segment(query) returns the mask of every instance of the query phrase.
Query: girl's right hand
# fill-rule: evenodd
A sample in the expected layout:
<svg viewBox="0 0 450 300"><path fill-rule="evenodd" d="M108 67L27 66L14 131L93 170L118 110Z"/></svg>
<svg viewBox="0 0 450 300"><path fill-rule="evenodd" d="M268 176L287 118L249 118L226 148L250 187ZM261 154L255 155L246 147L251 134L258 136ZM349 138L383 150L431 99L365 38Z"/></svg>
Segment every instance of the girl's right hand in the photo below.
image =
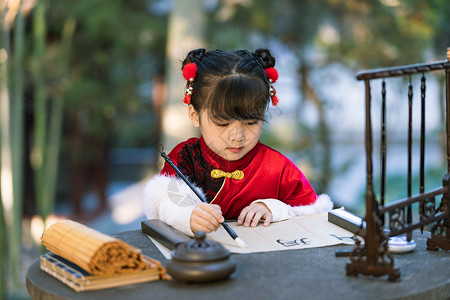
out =
<svg viewBox="0 0 450 300"><path fill-rule="evenodd" d="M222 215L220 206L214 204L202 203L197 203L193 210L190 219L190 225L192 232L203 231L206 233L209 233L217 230L222 222L224 222L224 218Z"/></svg>

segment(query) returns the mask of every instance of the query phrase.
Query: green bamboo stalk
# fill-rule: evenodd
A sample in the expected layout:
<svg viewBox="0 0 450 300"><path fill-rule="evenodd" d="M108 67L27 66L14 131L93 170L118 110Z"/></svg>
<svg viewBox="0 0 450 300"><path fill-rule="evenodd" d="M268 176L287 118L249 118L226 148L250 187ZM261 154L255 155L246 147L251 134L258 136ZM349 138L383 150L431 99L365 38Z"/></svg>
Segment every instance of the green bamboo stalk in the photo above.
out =
<svg viewBox="0 0 450 300"><path fill-rule="evenodd" d="M9 36L9 30L5 20L5 15L7 11L6 3L0 4L0 92L0 134L1 138L0 167L0 188L2 207L2 218L5 224L1 231L1 244L0 251L6 250L6 242L8 239L7 232L12 227L13 219L12 209L13 205L11 163L10 124L10 104L8 84L9 80L8 75ZM8 261L10 265L14 263L8 253L2 253L2 273L7 275L8 271L6 267ZM2 275L1 283L3 286L2 298L6 296L6 275Z"/></svg>
<svg viewBox="0 0 450 300"><path fill-rule="evenodd" d="M21 258L22 217L23 197L23 148L24 144L23 140L24 134L23 126L24 120L24 82L23 77L24 47L24 18L21 12L22 4L21 0L19 4L19 9L15 19L14 28L14 76L13 97L11 103L11 135L13 190L13 223L10 230L9 247L10 258L12 262L11 267L11 276L14 289L16 290L20 289L19 269Z"/></svg>
<svg viewBox="0 0 450 300"><path fill-rule="evenodd" d="M4 212L3 208L2 201L0 201L0 254L0 300L2 300L6 299L6 265L5 263L7 258L6 255L7 254L6 247L6 224L4 218ZM0 148L1 146L1 139L0 141ZM0 194L1 192L1 186L0 188Z"/></svg>
<svg viewBox="0 0 450 300"><path fill-rule="evenodd" d="M4 217L3 201L1 183L0 185L0 299L2 300L6 299L6 268L5 263L7 259L6 254L6 225ZM0 28L1 36L3 37L4 25L4 17L5 9L0 5ZM3 48L3 38L0 39L0 52ZM0 73L0 82L4 82L3 74L4 73ZM4 94L3 93L3 85L0 86L0 95ZM0 149L4 148L3 147L2 139L0 139ZM1 169L1 154L0 152L0 171ZM0 174L0 183L2 177ZM0 116L0 123L1 121L1 113ZM1 64L0 67L1 70Z"/></svg>
<svg viewBox="0 0 450 300"><path fill-rule="evenodd" d="M8 237L8 231L12 228L14 220L12 211L13 207L12 182L11 150L10 127L10 109L8 67L9 45L9 30L8 25L5 20L5 15L8 8L4 2L0 7L0 57L0 116L1 154L0 166L1 172L0 178L2 210L5 225L2 229L2 243L1 250L7 252L2 255L2 271L5 275L2 276L2 281L3 289L6 298L6 282L8 270L5 266L10 266L14 263L13 259L18 258L13 256L6 250L10 248L7 245Z"/></svg>
<svg viewBox="0 0 450 300"><path fill-rule="evenodd" d="M24 23L24 18L21 11L22 5L22 1L20 1L18 12L15 19L14 30L14 94L12 104L12 149L13 165L14 201L15 206L14 213L17 218L21 217L23 201L23 168L24 164L23 160L24 146L24 42L25 38ZM20 234L16 236L21 236Z"/></svg>
<svg viewBox="0 0 450 300"><path fill-rule="evenodd" d="M3 208L2 201L0 201L0 300L2 300L6 299L6 263L5 263L7 259L6 254L7 256L6 243L6 224L4 218L4 212ZM1 139L0 141L0 148L1 146ZM0 194L1 192L1 186L0 188Z"/></svg>
<svg viewBox="0 0 450 300"><path fill-rule="evenodd" d="M46 174L44 161L45 159L45 148L47 136L47 112L46 105L47 95L45 85L45 79L43 76L43 63L45 51L46 26L45 17L45 1L38 0L35 9L33 16L33 38L34 42L33 57L33 65L32 74L34 85L34 141L31 157L31 164L35 172L35 188L37 204L37 212L45 219L50 211L48 200L45 196L44 191L46 187L44 183Z"/></svg>
<svg viewBox="0 0 450 300"><path fill-rule="evenodd" d="M72 40L76 25L76 20L72 17L67 19L63 27L62 37L61 41L60 74L62 81L54 96L50 118L49 126L47 150L45 163L46 177L45 175L46 187L44 191L44 195L48 200L48 204L50 208L54 206L57 178L57 174L59 158L60 142L61 138L64 110L64 101L63 97L69 83L69 62Z"/></svg>

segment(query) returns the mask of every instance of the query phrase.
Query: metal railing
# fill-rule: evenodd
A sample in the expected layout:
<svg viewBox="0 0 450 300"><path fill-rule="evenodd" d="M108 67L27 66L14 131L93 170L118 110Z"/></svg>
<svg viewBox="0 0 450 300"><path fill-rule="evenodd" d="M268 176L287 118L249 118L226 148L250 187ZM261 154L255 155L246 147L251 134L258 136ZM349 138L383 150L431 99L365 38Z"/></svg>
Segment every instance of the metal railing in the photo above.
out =
<svg viewBox="0 0 450 300"><path fill-rule="evenodd" d="M434 250L441 249L450 250L450 187L449 183L450 175L450 48L447 48L447 60L388 68L374 69L357 73L356 79L365 81L365 117L366 183L366 208L364 246L358 239L356 246L350 254L350 262L346 265L347 275L354 276L361 274L380 276L387 274L390 281L396 281L400 276L400 271L394 268L394 262L388 250L388 238L406 233L407 239L411 240L412 230L419 228L423 229L424 225L431 225L431 236L427 241L427 250ZM387 150L386 135L386 79L399 76L409 76L408 95L408 125L407 134L408 140L407 197L385 205L386 165ZM425 193L424 187L425 177L425 127L426 73L439 70L445 71L445 87L446 91L445 108L446 133L445 137L447 153L447 173L443 175L442 185ZM379 201L375 198L373 179L372 129L371 106L371 82L375 79L382 79L381 100L380 175L380 194ZM412 91L411 74L421 74L421 103L419 181L419 194L412 196L412 142L413 138L412 123ZM417 202L419 209L419 221L412 222L412 206ZM385 226L390 227L387 234L384 230ZM386 216L390 220L385 224Z"/></svg>

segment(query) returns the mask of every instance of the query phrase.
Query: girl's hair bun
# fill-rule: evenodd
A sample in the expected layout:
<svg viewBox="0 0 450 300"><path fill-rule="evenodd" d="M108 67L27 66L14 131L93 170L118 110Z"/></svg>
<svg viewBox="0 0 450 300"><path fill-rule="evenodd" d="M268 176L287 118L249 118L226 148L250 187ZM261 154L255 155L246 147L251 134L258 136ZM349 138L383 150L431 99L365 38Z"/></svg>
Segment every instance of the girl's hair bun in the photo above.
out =
<svg viewBox="0 0 450 300"><path fill-rule="evenodd" d="M202 48L198 48L200 49L191 50L186 57L182 64L182 69L186 64L190 63L194 63L197 64L202 58L204 55L206 51L206 50Z"/></svg>
<svg viewBox="0 0 450 300"><path fill-rule="evenodd" d="M256 49L254 53L255 57L258 61L263 67L265 69L270 68L275 66L275 59L271 54L269 50L264 48L258 48L260 49Z"/></svg>

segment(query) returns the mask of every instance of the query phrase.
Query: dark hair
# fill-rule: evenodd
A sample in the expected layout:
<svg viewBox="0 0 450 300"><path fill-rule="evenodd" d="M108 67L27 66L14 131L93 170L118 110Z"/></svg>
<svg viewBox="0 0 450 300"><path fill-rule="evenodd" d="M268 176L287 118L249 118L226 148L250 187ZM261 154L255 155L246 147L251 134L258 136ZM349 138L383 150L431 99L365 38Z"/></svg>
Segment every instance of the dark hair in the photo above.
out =
<svg viewBox="0 0 450 300"><path fill-rule="evenodd" d="M258 120L265 120L265 112L270 101L269 90L270 85L264 70L275 65L275 60L268 49L257 49L253 54L246 50L226 51L221 50L209 51L202 49L197 49L189 52L182 64L182 68L189 63L195 63L197 66L197 71L195 79L193 83L193 93L191 99L191 103L196 111L199 112L205 109L209 110L210 117L220 120L228 120L232 119L243 120L253 119Z"/></svg>

